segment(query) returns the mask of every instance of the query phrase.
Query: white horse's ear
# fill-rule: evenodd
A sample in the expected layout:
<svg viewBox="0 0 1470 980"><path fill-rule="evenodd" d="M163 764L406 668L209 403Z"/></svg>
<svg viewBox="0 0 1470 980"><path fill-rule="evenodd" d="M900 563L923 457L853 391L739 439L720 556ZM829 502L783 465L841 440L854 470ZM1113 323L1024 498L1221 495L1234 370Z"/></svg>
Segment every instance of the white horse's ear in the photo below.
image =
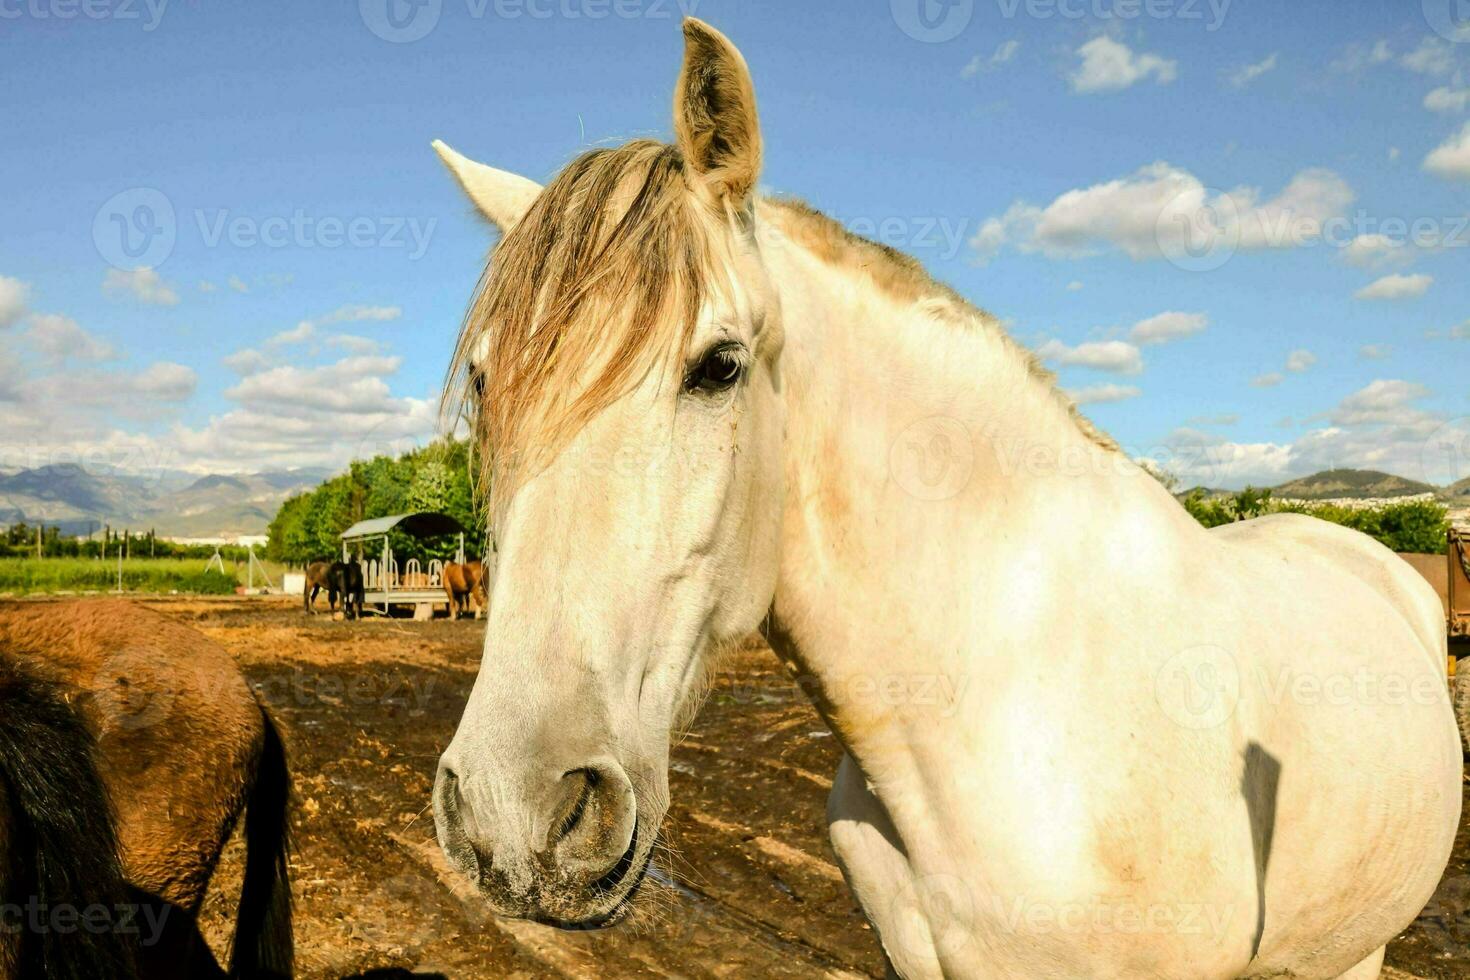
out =
<svg viewBox="0 0 1470 980"><path fill-rule="evenodd" d="M717 195L728 198L737 208L745 207L754 191L761 166L761 140L753 84L743 56L722 33L693 17L684 19L685 54L674 97L674 129L678 145L688 165L703 178Z"/></svg>
<svg viewBox="0 0 1470 980"><path fill-rule="evenodd" d="M440 140L434 140L432 146L476 208L504 234L509 232L530 207L543 188L527 178L482 164L466 158Z"/></svg>

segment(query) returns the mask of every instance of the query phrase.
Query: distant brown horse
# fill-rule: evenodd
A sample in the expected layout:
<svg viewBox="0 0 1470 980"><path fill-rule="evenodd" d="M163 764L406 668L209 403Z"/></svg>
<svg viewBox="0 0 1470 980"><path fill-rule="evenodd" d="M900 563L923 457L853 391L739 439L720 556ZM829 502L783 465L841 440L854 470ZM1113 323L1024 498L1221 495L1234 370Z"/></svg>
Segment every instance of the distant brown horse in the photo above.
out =
<svg viewBox="0 0 1470 980"><path fill-rule="evenodd" d="M330 599L331 593L330 573L334 563L329 561L316 561L306 565L303 597L306 614L315 614L314 603L317 596L322 590L328 590ZM334 598L330 603L335 606Z"/></svg>
<svg viewBox="0 0 1470 980"><path fill-rule="evenodd" d="M475 619L479 619L483 616L486 603L486 596L482 562L477 559L462 564L451 562L445 564L443 571L443 582L449 602L449 615L452 620L460 618L467 605L473 605Z"/></svg>
<svg viewBox="0 0 1470 980"><path fill-rule="evenodd" d="M106 793L101 799L84 786L64 790L61 806L77 822L105 820L108 799L116 811L117 855L134 901L139 903L140 966L144 976L222 976L194 922L214 868L238 818L245 813L246 864L229 967L230 977L287 977L292 969L290 893L287 868L289 775L280 736L230 655L200 633L159 614L117 599L69 602L0 604L0 664L59 694L96 747L96 769ZM110 852L105 841L72 840L65 846L84 861L107 862ZM0 905L13 902L12 878L0 869ZM4 855L14 817L0 816L0 856ZM126 976L126 972L78 970L79 975ZM60 765L79 765L60 750L52 754ZM26 854L11 854L11 863L24 869ZM76 904L76 897L58 893L52 900ZM9 712L0 716L0 729L10 725ZM42 976L70 975L48 969ZM52 942L43 934L32 945Z"/></svg>

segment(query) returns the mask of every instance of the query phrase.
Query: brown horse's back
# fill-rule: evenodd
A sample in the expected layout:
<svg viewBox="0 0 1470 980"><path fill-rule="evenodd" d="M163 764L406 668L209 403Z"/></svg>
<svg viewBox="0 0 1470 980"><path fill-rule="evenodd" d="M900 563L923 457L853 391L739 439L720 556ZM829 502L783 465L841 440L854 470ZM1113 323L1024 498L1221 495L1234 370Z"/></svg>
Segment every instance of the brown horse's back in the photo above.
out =
<svg viewBox="0 0 1470 980"><path fill-rule="evenodd" d="M69 980L106 976L121 979L137 976L142 950L136 936L117 929L63 929L54 921L49 929L23 910L60 908L113 910L130 897L120 862L118 835L103 773L104 763L95 740L73 704L72 689L45 679L0 649L0 792L0 904L13 913L0 931L0 977L11 980L41 977Z"/></svg>
<svg viewBox="0 0 1470 980"><path fill-rule="evenodd" d="M125 868L132 884L187 910L197 911L218 856L245 802L254 766L267 737L261 709L231 656L200 633L159 614L120 600L86 600L74 602L0 605L0 647L58 684L79 689L78 711L97 738L119 824Z"/></svg>

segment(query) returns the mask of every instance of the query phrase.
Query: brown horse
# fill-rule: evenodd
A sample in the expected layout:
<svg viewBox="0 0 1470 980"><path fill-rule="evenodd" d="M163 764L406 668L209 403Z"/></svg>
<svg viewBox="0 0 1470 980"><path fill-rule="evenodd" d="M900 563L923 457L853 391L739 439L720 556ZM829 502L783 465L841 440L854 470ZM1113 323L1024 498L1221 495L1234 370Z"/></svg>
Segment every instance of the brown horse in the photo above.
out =
<svg viewBox="0 0 1470 980"><path fill-rule="evenodd" d="M307 565L305 571L305 580L303 597L306 614L315 614L314 601L321 590L328 590L330 603L335 609L335 599L331 597L331 573L334 563L329 561L315 561Z"/></svg>
<svg viewBox="0 0 1470 980"><path fill-rule="evenodd" d="M343 615L346 620L361 619L365 592L361 565L355 561L339 561L331 564L327 572L329 605L335 617L338 598L341 598Z"/></svg>
<svg viewBox="0 0 1470 980"><path fill-rule="evenodd" d="M292 967L290 895L287 864L289 775L280 736L230 655L200 633L159 614L120 600L0 604L0 661L60 693L96 746L97 770L106 791L100 799L82 786L62 797L81 817L115 807L118 854L128 887L141 909L140 963L146 976L222 976L194 923L213 871L239 816L245 815L246 864L228 975L289 977ZM71 840L66 845L87 860L105 862L111 851L90 841ZM8 877L0 885L8 897L13 889Z"/></svg>
<svg viewBox="0 0 1470 980"><path fill-rule="evenodd" d="M451 562L444 564L443 581L449 604L449 617L453 620L459 619L467 606L472 604L476 620L482 618L486 604L486 596L482 562L477 559L463 564Z"/></svg>
<svg viewBox="0 0 1470 980"><path fill-rule="evenodd" d="M129 896L119 861L116 831L107 799L95 742L61 691L6 660L0 662L0 848L0 979L108 977L130 980L137 976L139 944L135 931L122 929L119 914ZM53 911L69 909L100 916L102 928L62 931L51 927Z"/></svg>

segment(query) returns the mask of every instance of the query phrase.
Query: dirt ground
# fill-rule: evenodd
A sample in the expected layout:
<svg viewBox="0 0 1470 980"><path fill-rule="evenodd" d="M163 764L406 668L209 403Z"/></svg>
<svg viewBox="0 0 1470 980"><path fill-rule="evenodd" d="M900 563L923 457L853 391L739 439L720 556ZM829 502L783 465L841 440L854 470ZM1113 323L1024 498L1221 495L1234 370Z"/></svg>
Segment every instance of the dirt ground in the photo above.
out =
<svg viewBox="0 0 1470 980"><path fill-rule="evenodd" d="M839 748L773 656L762 648L739 654L725 667L692 731L673 751L670 810L661 872L646 882L635 919L610 931L571 933L490 918L439 859L428 804L436 760L453 733L478 665L480 624L372 619L354 624L308 617L283 600L159 600L146 603L190 623L221 643L237 658L285 731L296 786L294 875L298 975L308 978L755 977L878 977L883 967L872 933L848 893L827 843L823 815ZM1466 820L1440 891L1419 919L1389 947L1387 977L1470 977L1470 822ZM242 854L238 841L229 848L205 907L202 927L222 959L232 928Z"/></svg>

